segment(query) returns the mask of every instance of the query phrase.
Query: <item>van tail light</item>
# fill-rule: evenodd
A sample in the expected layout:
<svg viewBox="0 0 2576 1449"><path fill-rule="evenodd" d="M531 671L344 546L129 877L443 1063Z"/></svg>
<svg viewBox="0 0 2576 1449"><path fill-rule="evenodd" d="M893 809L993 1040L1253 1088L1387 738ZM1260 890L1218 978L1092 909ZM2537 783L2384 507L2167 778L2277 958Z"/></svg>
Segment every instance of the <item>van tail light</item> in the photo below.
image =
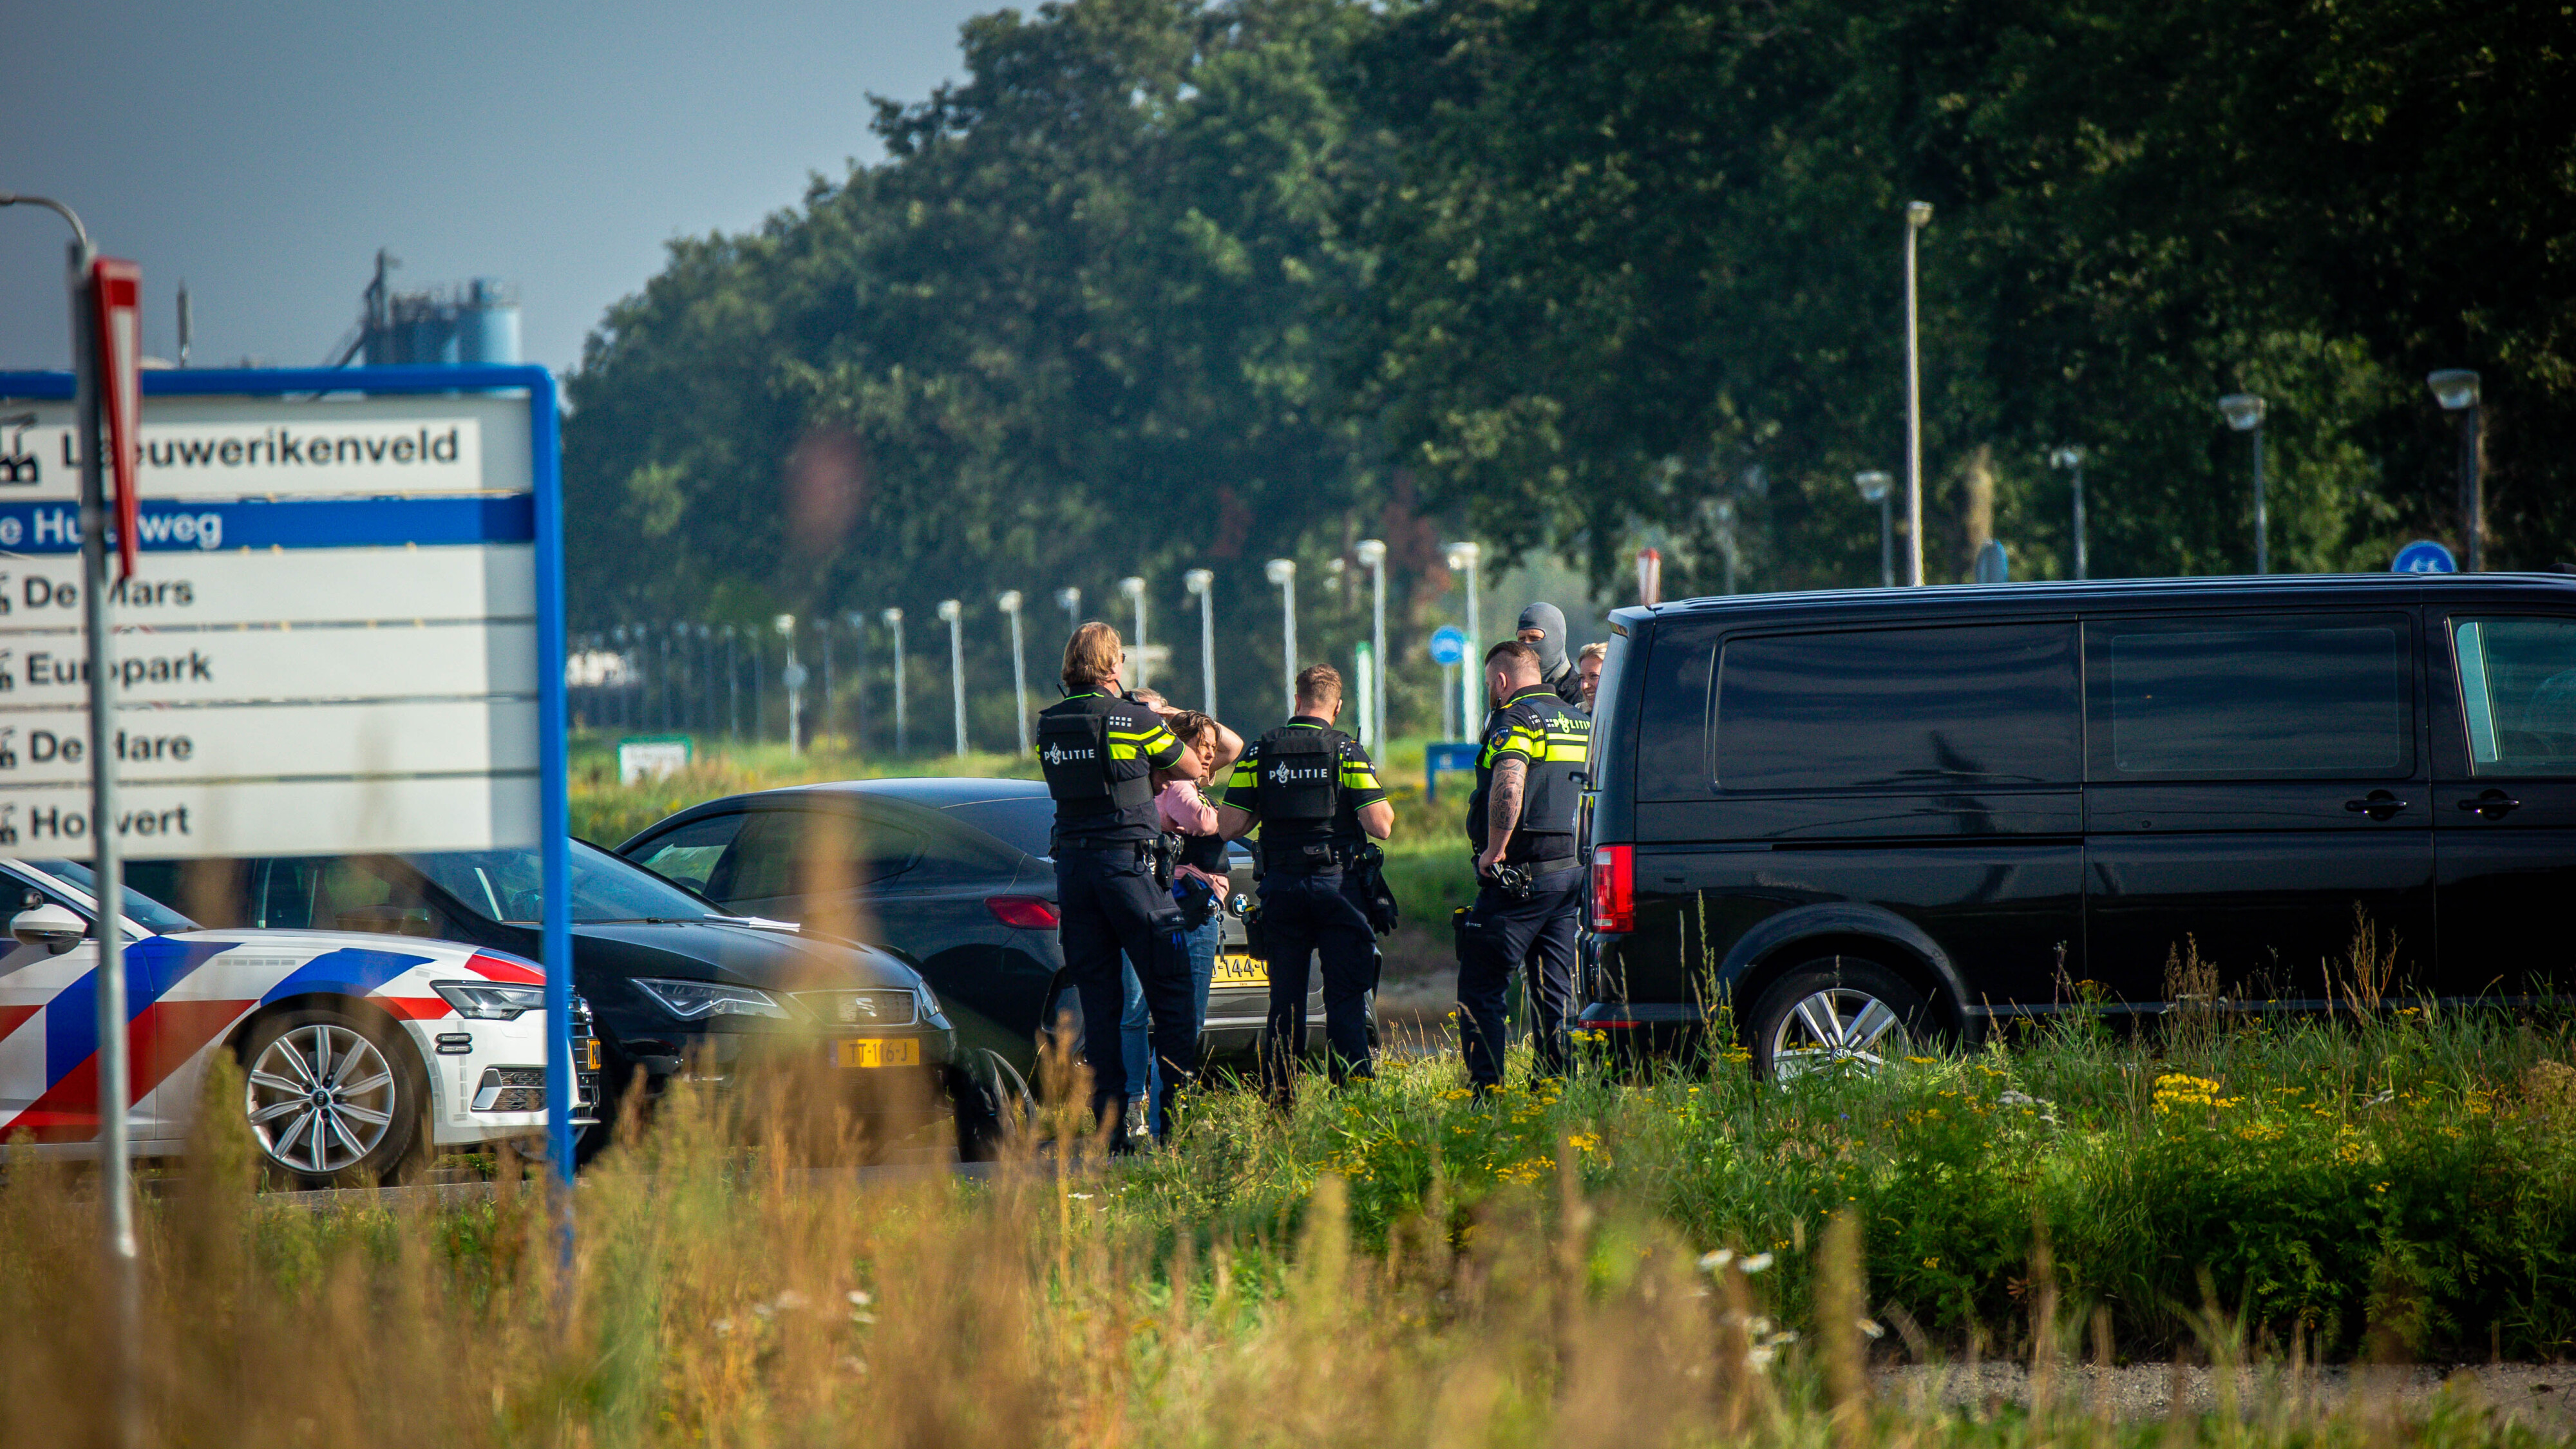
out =
<svg viewBox="0 0 2576 1449"><path fill-rule="evenodd" d="M986 903L993 915L1004 925L1017 929L1052 930L1059 928L1060 916L1054 904L1042 898L1029 896L1004 895L987 898Z"/></svg>
<svg viewBox="0 0 2576 1449"><path fill-rule="evenodd" d="M1591 927L1597 931L1628 932L1633 930L1635 917L1633 845L1601 845L1593 848L1589 897Z"/></svg>

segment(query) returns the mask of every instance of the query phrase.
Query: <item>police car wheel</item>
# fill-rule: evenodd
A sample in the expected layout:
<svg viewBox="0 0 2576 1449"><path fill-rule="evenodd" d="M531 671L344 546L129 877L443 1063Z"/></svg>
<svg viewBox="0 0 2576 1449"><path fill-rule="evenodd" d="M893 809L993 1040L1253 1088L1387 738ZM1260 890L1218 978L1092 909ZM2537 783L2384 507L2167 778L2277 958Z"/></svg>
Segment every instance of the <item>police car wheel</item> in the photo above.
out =
<svg viewBox="0 0 2576 1449"><path fill-rule="evenodd" d="M311 1188L349 1187L397 1180L419 1146L429 1088L416 1056L391 1028L336 1009L308 1008L274 1014L255 1025L244 1047L244 1112L267 1176L282 1185Z"/></svg>
<svg viewBox="0 0 2576 1449"><path fill-rule="evenodd" d="M981 1048L972 1050L950 1070L948 1080L959 1159L964 1162L996 1161L1025 1134L1036 1113L1036 1101L1024 1077L1000 1054Z"/></svg>
<svg viewBox="0 0 2576 1449"><path fill-rule="evenodd" d="M1758 999L1750 1020L1750 1047L1756 1076L1784 1084L1806 1075L1833 1072L1870 1073L1917 1050L1917 1043L1935 1033L1931 1009L1923 994L1887 969L1857 957L1836 956L1803 963L1772 984Z"/></svg>

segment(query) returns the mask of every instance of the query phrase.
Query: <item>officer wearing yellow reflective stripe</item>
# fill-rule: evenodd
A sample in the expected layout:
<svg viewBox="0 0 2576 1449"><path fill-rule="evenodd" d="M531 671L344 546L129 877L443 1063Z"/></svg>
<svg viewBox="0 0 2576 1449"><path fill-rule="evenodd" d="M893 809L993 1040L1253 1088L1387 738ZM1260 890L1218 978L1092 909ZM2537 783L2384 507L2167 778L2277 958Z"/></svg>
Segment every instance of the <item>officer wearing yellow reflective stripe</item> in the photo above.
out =
<svg viewBox="0 0 2576 1449"><path fill-rule="evenodd" d="M1162 1064L1160 1113L1167 1115L1172 1096L1194 1075L1198 1064L1195 1000L1179 909L1155 881L1152 770L1161 769L1194 780L1201 770L1196 756L1169 732L1155 712L1122 694L1123 644L1113 627L1096 621L1081 625L1066 645L1062 675L1067 697L1038 716L1036 751L1056 812L1052 844L1066 973L1081 998L1095 1115L1113 1123L1121 1117L1128 1088L1119 1031L1123 1002L1121 954L1137 963L1152 1022L1153 1047Z"/></svg>
<svg viewBox="0 0 2576 1449"><path fill-rule="evenodd" d="M1479 880L1479 897L1457 922L1462 1044L1472 1083L1481 1091L1501 1084L1506 1037L1505 1000L1513 973L1527 969L1534 1012L1537 1077L1562 1077L1568 1068L1566 1035L1583 875L1573 839L1579 779L1588 758L1591 723L1544 683L1540 654L1528 644L1507 640L1486 654L1486 680L1495 711L1488 721L1467 821Z"/></svg>
<svg viewBox="0 0 2576 1449"><path fill-rule="evenodd" d="M1386 839L1392 831L1393 810L1363 747L1331 726L1342 704L1342 678L1329 665L1309 667L1296 676L1297 712L1286 725L1250 744L1237 762L1220 813L1220 830L1230 839L1261 827L1261 922L1268 960L1270 1008L1259 1050L1265 1090L1283 1107L1293 1096L1291 1060L1302 1039L1310 957L1320 956L1323 971L1328 1065L1334 1080L1374 1074L1366 1016L1369 992L1376 986L1375 943L1353 858L1370 837Z"/></svg>

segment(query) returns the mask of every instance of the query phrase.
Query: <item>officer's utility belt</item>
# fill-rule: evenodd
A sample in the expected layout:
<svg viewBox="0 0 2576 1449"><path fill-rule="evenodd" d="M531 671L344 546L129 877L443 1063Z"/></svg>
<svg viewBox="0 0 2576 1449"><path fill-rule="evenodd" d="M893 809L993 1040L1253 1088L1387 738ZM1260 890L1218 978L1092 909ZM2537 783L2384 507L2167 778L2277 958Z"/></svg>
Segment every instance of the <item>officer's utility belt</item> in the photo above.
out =
<svg viewBox="0 0 2576 1449"><path fill-rule="evenodd" d="M1305 876L1340 873L1350 868L1356 852L1350 847L1337 845L1329 839L1287 842L1265 841L1263 855L1264 872L1290 876Z"/></svg>
<svg viewBox="0 0 2576 1449"><path fill-rule="evenodd" d="M1540 887L1567 875L1579 872L1580 864L1571 857L1557 857L1543 860L1501 864L1495 867L1490 877L1493 888L1506 897L1517 900L1532 899Z"/></svg>

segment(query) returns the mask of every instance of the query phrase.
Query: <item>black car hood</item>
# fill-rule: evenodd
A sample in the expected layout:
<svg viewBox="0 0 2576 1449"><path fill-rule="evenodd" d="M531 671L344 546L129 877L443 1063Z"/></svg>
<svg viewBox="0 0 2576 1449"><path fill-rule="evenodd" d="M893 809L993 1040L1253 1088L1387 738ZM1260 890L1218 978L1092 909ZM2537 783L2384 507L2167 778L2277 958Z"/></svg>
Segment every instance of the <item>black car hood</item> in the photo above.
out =
<svg viewBox="0 0 2576 1449"><path fill-rule="evenodd" d="M773 991L881 987L914 988L920 977L898 957L880 948L806 936L793 931L715 922L648 923L577 925L574 931L577 970L611 976L724 981Z"/></svg>

